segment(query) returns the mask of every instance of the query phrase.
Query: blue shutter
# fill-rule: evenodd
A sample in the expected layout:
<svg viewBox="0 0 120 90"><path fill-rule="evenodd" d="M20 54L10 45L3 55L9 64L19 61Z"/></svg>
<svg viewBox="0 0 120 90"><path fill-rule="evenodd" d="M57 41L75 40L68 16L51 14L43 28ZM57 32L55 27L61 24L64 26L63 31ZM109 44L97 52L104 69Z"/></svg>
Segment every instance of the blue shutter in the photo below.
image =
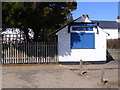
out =
<svg viewBox="0 0 120 90"><path fill-rule="evenodd" d="M82 47L82 41L81 43L82 39L82 36L78 33L71 33L71 47L72 49L76 49Z"/></svg>
<svg viewBox="0 0 120 90"><path fill-rule="evenodd" d="M85 49L91 49L95 48L95 34L93 33L71 33L71 49L80 49L78 48Z"/></svg>

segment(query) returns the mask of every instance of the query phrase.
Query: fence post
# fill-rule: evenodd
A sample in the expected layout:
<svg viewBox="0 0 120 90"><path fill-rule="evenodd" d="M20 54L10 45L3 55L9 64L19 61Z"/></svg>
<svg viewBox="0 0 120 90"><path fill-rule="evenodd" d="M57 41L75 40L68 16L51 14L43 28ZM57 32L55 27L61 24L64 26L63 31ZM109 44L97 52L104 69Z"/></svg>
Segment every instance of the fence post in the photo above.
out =
<svg viewBox="0 0 120 90"><path fill-rule="evenodd" d="M104 77L105 69L103 67L101 70L101 83L104 83Z"/></svg>
<svg viewBox="0 0 120 90"><path fill-rule="evenodd" d="M2 34L0 34L0 64L2 64Z"/></svg>
<svg viewBox="0 0 120 90"><path fill-rule="evenodd" d="M82 59L81 58L80 63L80 75L82 75L83 67L82 63L83 64Z"/></svg>

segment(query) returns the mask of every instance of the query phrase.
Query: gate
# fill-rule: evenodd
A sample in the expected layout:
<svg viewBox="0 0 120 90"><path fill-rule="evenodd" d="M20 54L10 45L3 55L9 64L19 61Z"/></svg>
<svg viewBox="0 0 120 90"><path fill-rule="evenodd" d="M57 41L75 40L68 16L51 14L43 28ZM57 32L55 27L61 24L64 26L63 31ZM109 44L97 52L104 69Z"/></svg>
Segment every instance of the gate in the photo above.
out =
<svg viewBox="0 0 120 90"><path fill-rule="evenodd" d="M56 63L58 62L57 51L58 53L57 48L57 42L27 42L23 40L20 41L16 40L7 40L6 41L5 36L3 36L2 43L2 54L3 52L2 64L36 64L51 63Z"/></svg>

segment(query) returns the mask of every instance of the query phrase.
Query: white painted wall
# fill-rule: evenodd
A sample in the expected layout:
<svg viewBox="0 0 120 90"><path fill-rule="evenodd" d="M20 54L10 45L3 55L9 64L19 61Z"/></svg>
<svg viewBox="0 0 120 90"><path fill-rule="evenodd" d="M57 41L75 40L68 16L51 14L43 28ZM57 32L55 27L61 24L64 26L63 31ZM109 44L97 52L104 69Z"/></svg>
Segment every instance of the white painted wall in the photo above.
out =
<svg viewBox="0 0 120 90"><path fill-rule="evenodd" d="M94 28L95 36L95 49L70 49L70 33L68 33L68 26L67 26L61 30L58 32L57 31L58 39L58 50L59 62L79 62L81 58L83 61L106 61L106 33L103 32L100 28L98 29L99 33L97 35L97 29Z"/></svg>
<svg viewBox="0 0 120 90"><path fill-rule="evenodd" d="M103 29L103 31L107 32L109 34L111 35L107 35L107 39L118 39L118 29Z"/></svg>

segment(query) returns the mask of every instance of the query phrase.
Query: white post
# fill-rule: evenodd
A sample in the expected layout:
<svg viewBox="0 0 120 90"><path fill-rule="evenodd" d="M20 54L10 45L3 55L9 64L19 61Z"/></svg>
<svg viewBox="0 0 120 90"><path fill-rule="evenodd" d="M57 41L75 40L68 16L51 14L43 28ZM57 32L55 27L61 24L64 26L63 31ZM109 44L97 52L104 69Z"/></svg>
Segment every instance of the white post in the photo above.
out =
<svg viewBox="0 0 120 90"><path fill-rule="evenodd" d="M80 61L80 75L82 75L82 71L83 67L82 65L83 63L81 59Z"/></svg>

